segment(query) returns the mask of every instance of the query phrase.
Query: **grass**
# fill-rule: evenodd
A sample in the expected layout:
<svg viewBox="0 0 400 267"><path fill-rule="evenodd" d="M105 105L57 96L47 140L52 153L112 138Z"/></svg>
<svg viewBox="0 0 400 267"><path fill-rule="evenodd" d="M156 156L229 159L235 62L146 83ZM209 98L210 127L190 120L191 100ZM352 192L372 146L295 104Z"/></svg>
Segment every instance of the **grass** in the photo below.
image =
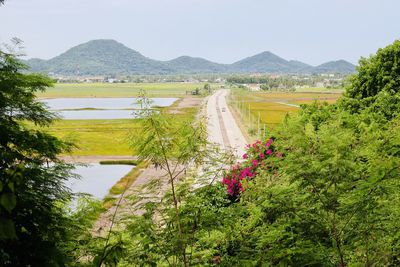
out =
<svg viewBox="0 0 400 267"><path fill-rule="evenodd" d="M133 132L141 126L140 121L133 119L118 119L114 120L59 120L46 130L57 137L67 141L73 142L76 146L76 147L71 154L79 156L100 155L131 155L135 152L130 148L128 138L128 133Z"/></svg>
<svg viewBox="0 0 400 267"><path fill-rule="evenodd" d="M342 88L333 88L315 87L312 87L308 88L298 88L297 87L296 92L324 92L339 93L343 93L344 91L344 89Z"/></svg>
<svg viewBox="0 0 400 267"><path fill-rule="evenodd" d="M324 91L319 88L307 88L312 90L308 92L251 92L241 89L233 90L230 99L231 105L240 115L243 124L252 135L254 135L256 131L258 134L258 118L260 118L260 127L262 132L264 129L264 124L267 129L274 128L277 124L281 123L287 114L295 114L300 108L288 105L284 103L297 105L304 104L309 104L315 101L325 101L329 103L335 103L340 96L341 96L342 90L331 91ZM249 117L249 108L250 110L250 120Z"/></svg>
<svg viewBox="0 0 400 267"><path fill-rule="evenodd" d="M203 88L205 83L56 83L54 88L49 88L44 92L37 93L38 98L61 98L59 97L67 98L90 97L136 97L141 89L145 90L149 97L180 97L185 95L187 91L191 91L197 88Z"/></svg>
<svg viewBox="0 0 400 267"><path fill-rule="evenodd" d="M139 162L135 160L104 160L99 162L100 165L131 165L135 166L139 164Z"/></svg>
<svg viewBox="0 0 400 267"><path fill-rule="evenodd" d="M109 156L114 155L129 156L137 154L130 146L130 142L129 138L140 138L136 133L142 124L141 119L114 119L112 120L59 120L45 130L57 137L67 141L73 142L77 147L73 149L72 154L78 156L89 156L94 155ZM193 120L197 111L197 108L183 108L179 114L175 114L173 118L177 123L189 120ZM175 108L174 104L169 108ZM167 107L164 111L169 111Z"/></svg>

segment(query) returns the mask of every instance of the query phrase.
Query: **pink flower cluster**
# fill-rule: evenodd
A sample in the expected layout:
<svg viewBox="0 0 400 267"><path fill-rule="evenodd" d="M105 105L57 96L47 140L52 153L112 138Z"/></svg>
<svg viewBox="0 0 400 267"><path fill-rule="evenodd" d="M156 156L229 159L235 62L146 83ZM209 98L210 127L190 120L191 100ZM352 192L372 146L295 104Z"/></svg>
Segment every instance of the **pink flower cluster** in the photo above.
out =
<svg viewBox="0 0 400 267"><path fill-rule="evenodd" d="M275 155L275 157L282 157L282 152L274 153L273 141L272 137L264 143L260 141L257 141L253 144L249 144L246 148L246 152L243 156L244 161L233 166L226 172L222 180L222 183L227 186L227 192L230 196L237 197L244 191L242 180L247 179L252 179L256 175L259 168L265 167L267 158Z"/></svg>

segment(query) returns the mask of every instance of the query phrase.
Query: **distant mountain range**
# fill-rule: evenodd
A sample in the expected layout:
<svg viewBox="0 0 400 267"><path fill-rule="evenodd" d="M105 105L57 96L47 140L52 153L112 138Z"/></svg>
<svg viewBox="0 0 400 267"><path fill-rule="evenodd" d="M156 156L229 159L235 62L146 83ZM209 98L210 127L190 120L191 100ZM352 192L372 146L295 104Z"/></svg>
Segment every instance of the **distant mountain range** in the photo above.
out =
<svg viewBox="0 0 400 267"><path fill-rule="evenodd" d="M355 71L355 66L345 60L333 61L322 64L318 66L312 66L299 61L290 60L286 60L270 52L264 52L244 59L231 64L221 64L209 61L205 59L186 56L179 57L175 59L167 61L162 61L151 59L128 47L114 40L93 40L71 48L62 54L53 58L48 60L36 59L30 59L26 61L32 72L52 73L60 75L123 75L146 74L196 74L219 73L274 73L289 74L312 73L338 73L347 74Z"/></svg>

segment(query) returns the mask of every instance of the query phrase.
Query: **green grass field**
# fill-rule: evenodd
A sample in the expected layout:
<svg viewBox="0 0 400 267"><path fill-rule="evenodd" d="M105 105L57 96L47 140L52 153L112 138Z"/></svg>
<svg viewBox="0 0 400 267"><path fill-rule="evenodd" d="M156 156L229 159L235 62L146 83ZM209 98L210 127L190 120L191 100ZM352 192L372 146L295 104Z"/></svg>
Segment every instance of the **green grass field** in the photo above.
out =
<svg viewBox="0 0 400 267"><path fill-rule="evenodd" d="M71 84L65 83L56 83L54 88L49 88L44 92L40 92L36 95L40 98L54 98L61 97L65 98L72 97L70 98L89 97L136 97L141 89L145 90L149 97L179 97L185 95L187 91L191 91L197 88L201 89L204 87L204 83L75 83Z"/></svg>
<svg viewBox="0 0 400 267"><path fill-rule="evenodd" d="M59 120L48 129L48 132L64 140L71 141L77 146L72 152L73 155L87 156L90 155L133 155L133 151L130 149L128 137L129 133L140 127L140 121L133 119L116 119L114 120Z"/></svg>
<svg viewBox="0 0 400 267"><path fill-rule="evenodd" d="M303 104L309 104L315 101L324 101L330 103L335 103L342 93L342 90L328 91L319 90L319 88L314 88L314 90L309 92L250 92L246 90L239 89L233 90L230 98L231 104L239 113L244 125L251 131L258 127L258 116L260 116L260 127L264 128L264 124L270 129L281 123L287 114L295 114L299 109L298 107L290 106L290 104L298 105ZM250 120L249 117L249 108L250 110Z"/></svg>
<svg viewBox="0 0 400 267"><path fill-rule="evenodd" d="M112 120L59 120L49 127L44 130L64 140L73 142L77 146L72 152L73 155L83 156L98 155L135 155L135 151L131 150L129 136L136 138L135 131L141 127L141 119L114 119ZM188 120L193 120L197 111L197 108L183 108L179 114L173 114L174 122L178 123Z"/></svg>

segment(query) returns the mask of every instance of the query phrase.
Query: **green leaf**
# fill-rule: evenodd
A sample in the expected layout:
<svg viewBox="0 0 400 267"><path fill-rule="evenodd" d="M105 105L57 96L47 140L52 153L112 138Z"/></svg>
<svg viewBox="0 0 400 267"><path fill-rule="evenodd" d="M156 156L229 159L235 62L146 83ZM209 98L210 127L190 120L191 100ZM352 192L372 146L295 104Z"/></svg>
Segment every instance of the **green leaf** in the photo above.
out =
<svg viewBox="0 0 400 267"><path fill-rule="evenodd" d="M11 193L5 193L1 195L0 200L0 204L9 212L11 212L14 208L16 205L16 198L15 194Z"/></svg>
<svg viewBox="0 0 400 267"><path fill-rule="evenodd" d="M0 218L0 240L9 239L15 239L16 237L15 227L13 221L9 219Z"/></svg>
<svg viewBox="0 0 400 267"><path fill-rule="evenodd" d="M12 191L10 192L14 192L15 189L14 184L14 183L10 181L8 184L8 188Z"/></svg>

